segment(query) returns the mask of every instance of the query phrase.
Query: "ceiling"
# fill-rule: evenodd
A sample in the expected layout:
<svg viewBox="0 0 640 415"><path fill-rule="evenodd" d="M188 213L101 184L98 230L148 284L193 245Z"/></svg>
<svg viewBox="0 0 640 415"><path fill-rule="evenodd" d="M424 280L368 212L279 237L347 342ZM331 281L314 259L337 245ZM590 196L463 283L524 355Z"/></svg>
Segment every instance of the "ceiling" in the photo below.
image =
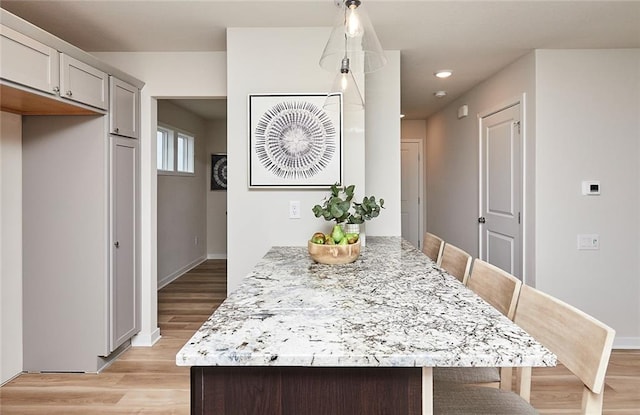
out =
<svg viewBox="0 0 640 415"><path fill-rule="evenodd" d="M424 119L508 64L535 49L582 48L640 48L640 1L481 1L362 0L384 49L401 51L401 110L408 119ZM184 0L180 1L152 0L119 1L115 0L2 0L1 7L8 10L86 51L225 51L227 27L314 27L332 25L336 12L335 0L225 0ZM444 80L435 78L432 73L444 68L454 70L454 76ZM448 91L444 98L436 98L433 93L440 90Z"/></svg>

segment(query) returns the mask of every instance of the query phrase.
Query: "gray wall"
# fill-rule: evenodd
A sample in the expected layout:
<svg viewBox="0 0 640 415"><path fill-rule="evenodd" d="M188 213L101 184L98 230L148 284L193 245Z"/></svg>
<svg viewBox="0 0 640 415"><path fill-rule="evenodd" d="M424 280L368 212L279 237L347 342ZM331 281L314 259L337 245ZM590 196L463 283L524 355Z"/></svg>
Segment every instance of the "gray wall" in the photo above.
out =
<svg viewBox="0 0 640 415"><path fill-rule="evenodd" d="M524 250L526 258L534 258L533 232L535 219L534 206L534 188L535 172L533 168L535 143L535 69L534 54L530 53L507 67L489 79L473 89L427 120L426 160L427 168L427 219L426 228L451 243L465 250L475 257L479 255L478 214L479 192L478 188L479 162L478 115L493 110L497 110L518 99L522 99L524 93L523 118L524 162L526 167L524 181ZM524 261L524 281L534 283L535 272L533 263ZM457 108L465 104L469 107L469 117L457 119Z"/></svg>
<svg viewBox="0 0 640 415"><path fill-rule="evenodd" d="M195 137L195 175L168 175L158 174L158 236L157 240L158 258L158 288L164 286L189 269L206 259L207 231L206 206L207 202L206 193L208 154L205 149L208 136L205 121L192 113L164 100L158 100L158 124L163 124L192 133Z"/></svg>
<svg viewBox="0 0 640 415"><path fill-rule="evenodd" d="M539 288L567 301L611 325L617 330L616 347L640 346L640 49L619 50L541 50L536 52L537 113L536 180L536 210L537 214L536 241L536 280ZM577 236L580 232L600 234L600 251L577 251ZM581 180L600 180L601 196L581 196Z"/></svg>
<svg viewBox="0 0 640 415"><path fill-rule="evenodd" d="M568 302L617 329L615 347L640 347L640 180L640 50L540 50L528 55L506 68L429 119L427 125L427 228L478 256L478 231L476 220L478 209L478 124L476 114L495 108L513 97L525 94L525 265L525 282ZM600 233L600 251L577 251L578 233ZM586 179L601 180L602 196L588 197L580 195L580 182ZM457 107L463 104L469 104L469 117L459 121L456 116Z"/></svg>

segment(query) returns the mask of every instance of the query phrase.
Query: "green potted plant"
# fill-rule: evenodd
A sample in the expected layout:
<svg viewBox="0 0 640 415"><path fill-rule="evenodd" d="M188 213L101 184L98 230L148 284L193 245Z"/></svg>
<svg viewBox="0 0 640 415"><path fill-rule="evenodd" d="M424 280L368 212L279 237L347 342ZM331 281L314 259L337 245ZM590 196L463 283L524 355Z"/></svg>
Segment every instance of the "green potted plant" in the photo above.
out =
<svg viewBox="0 0 640 415"><path fill-rule="evenodd" d="M332 233L338 233L342 232L351 233L359 233L359 225L378 216L384 207L384 199L376 200L375 196L365 196L360 204L353 201L355 189L355 185L341 186L338 184L331 185L330 194L322 204L315 205L312 209L315 217L321 217L328 221L334 221L335 223ZM349 230L349 226L344 232L340 225L344 224L357 225ZM339 232L336 227L340 227Z"/></svg>

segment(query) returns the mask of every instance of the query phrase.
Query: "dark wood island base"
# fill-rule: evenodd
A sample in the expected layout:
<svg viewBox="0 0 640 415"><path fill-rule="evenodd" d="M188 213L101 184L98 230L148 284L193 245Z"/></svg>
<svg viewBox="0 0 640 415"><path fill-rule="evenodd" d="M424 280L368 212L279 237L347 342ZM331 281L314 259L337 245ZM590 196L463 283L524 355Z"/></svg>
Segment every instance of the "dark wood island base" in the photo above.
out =
<svg viewBox="0 0 640 415"><path fill-rule="evenodd" d="M418 415L422 413L421 380L421 368L333 367L242 367L200 366L191 368L191 415L359 415Z"/></svg>

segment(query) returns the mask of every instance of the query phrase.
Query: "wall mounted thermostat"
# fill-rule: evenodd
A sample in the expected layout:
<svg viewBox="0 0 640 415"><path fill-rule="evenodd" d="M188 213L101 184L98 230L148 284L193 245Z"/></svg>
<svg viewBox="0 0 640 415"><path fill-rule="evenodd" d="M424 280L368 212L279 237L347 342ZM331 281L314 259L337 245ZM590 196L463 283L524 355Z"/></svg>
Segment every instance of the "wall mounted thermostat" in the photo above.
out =
<svg viewBox="0 0 640 415"><path fill-rule="evenodd" d="M582 195L600 195L600 182L598 181L586 180L582 182Z"/></svg>

